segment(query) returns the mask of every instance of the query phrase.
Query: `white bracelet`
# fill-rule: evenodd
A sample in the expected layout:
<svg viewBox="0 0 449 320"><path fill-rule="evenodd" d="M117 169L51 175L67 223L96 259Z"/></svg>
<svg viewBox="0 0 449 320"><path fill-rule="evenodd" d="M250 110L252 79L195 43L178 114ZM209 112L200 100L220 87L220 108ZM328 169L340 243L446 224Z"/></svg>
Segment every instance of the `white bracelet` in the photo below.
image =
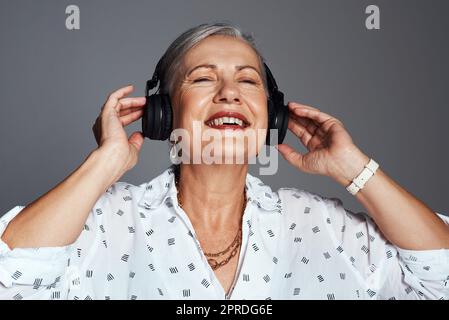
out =
<svg viewBox="0 0 449 320"><path fill-rule="evenodd" d="M355 195L359 190L363 188L365 184L374 174L379 166L377 162L372 159L370 159L370 161L365 165L363 170L362 171L357 177L353 179L350 185L346 187L346 191L347 190L353 195Z"/></svg>

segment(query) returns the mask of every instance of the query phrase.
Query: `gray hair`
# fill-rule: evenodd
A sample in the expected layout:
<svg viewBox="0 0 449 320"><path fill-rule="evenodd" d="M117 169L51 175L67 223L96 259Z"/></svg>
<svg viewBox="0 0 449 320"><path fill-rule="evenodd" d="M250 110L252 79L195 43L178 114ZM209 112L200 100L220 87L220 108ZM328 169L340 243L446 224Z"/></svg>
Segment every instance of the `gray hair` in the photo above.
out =
<svg viewBox="0 0 449 320"><path fill-rule="evenodd" d="M238 26L227 22L218 22L214 23L207 23L196 26L187 30L175 39L168 48L161 59L158 72L160 81L159 92L170 95L174 91L177 78L177 70L180 70L180 66L183 58L188 51L202 40L213 35L224 35L241 39L251 46L258 56L262 73L262 78L266 93L267 91L267 83L265 69L263 65L264 59L255 44L254 38L251 34L243 32Z"/></svg>

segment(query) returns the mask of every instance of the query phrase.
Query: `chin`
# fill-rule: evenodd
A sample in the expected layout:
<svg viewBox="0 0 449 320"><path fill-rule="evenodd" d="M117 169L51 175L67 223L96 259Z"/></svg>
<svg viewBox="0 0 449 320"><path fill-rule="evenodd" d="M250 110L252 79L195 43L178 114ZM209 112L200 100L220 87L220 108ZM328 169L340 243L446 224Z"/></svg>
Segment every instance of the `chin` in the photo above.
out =
<svg viewBox="0 0 449 320"><path fill-rule="evenodd" d="M244 164L248 163L248 159L257 155L254 153L256 152L248 153L248 149L243 146L239 145L235 146L230 145L226 145L220 150L214 150L214 152L209 153L207 151L203 153L203 158L204 162L210 163L231 164ZM212 156L209 156L210 153Z"/></svg>

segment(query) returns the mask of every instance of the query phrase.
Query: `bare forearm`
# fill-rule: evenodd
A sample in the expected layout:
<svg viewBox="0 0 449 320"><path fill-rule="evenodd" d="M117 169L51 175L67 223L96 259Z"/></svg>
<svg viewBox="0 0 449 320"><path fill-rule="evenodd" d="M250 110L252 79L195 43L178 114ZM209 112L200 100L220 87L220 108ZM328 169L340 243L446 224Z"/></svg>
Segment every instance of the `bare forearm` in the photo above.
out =
<svg viewBox="0 0 449 320"><path fill-rule="evenodd" d="M404 189L394 181L379 167L376 172L366 183L363 189L359 190L355 196L366 209L386 238L391 242L401 248L412 250L424 250L445 248L449 248L449 227L436 215L432 209ZM352 157L344 171L345 173L334 178L338 183L345 187L350 184L351 180L359 174L363 169L364 165L368 163L369 157L360 151Z"/></svg>
<svg viewBox="0 0 449 320"><path fill-rule="evenodd" d="M63 246L73 243L79 236L90 211L98 199L114 181L118 174L114 160L114 152L97 149L89 154L85 161L64 180L48 192L25 207L9 224L2 236L2 240L11 248L22 247L40 247Z"/></svg>

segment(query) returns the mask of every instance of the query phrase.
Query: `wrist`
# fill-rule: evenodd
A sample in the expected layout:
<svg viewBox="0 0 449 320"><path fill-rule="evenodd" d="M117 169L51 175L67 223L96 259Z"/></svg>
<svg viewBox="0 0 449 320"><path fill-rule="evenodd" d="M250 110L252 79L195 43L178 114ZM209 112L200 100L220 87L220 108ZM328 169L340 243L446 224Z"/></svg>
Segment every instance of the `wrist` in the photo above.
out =
<svg viewBox="0 0 449 320"><path fill-rule="evenodd" d="M346 187L351 183L353 179L357 177L363 170L365 165L369 162L370 158L359 149L357 148L351 148L344 153L340 158L338 162L334 166L335 168L330 176L338 183L343 186Z"/></svg>
<svg viewBox="0 0 449 320"><path fill-rule="evenodd" d="M93 151L97 154L99 154L102 158L109 159L113 159L117 161L121 161L126 162L129 152L129 148L128 146L124 147L123 145L119 144L106 144L99 147Z"/></svg>
<svg viewBox="0 0 449 320"><path fill-rule="evenodd" d="M96 177L97 183L101 185L102 190L106 190L124 174L123 170L125 163L120 153L112 148L99 148L94 150L90 153L82 167L82 171L89 175L94 174Z"/></svg>

